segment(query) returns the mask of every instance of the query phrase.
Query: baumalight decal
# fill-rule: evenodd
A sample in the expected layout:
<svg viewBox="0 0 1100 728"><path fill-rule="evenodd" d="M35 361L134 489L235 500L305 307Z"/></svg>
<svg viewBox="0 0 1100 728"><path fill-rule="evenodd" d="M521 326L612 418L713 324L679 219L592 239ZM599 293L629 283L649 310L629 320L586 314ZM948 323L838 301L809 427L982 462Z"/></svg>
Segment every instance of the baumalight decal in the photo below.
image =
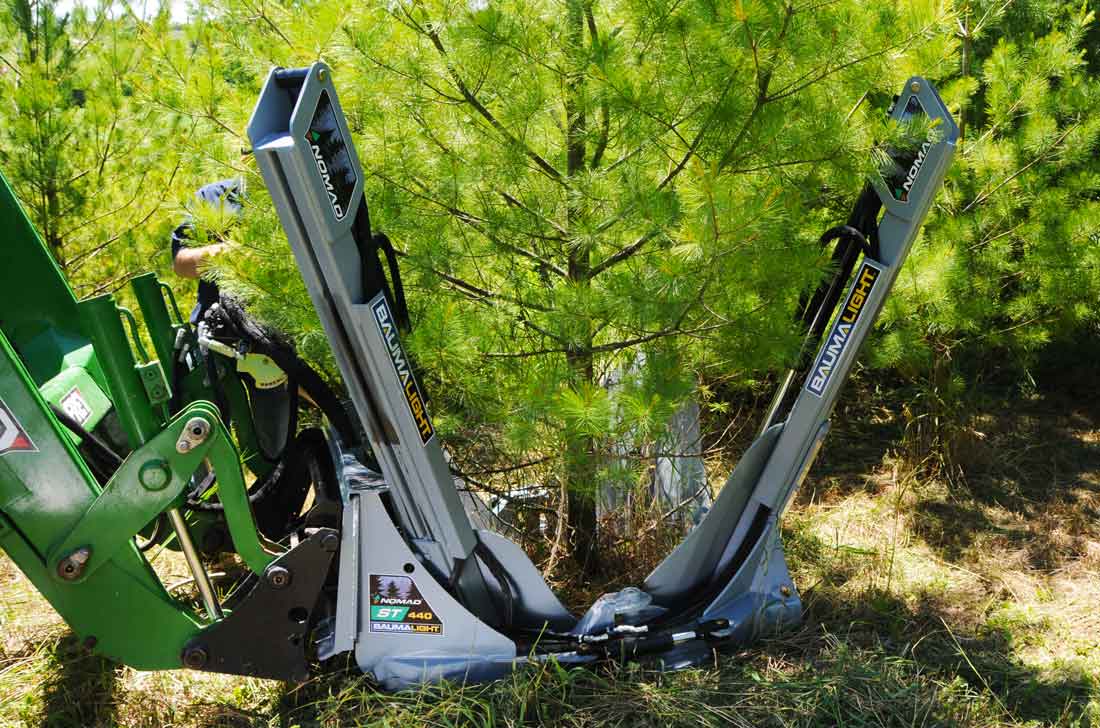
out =
<svg viewBox="0 0 1100 728"><path fill-rule="evenodd" d="M412 578L404 575L370 574L369 579L370 633L417 635L443 635L444 623L420 592Z"/></svg>
<svg viewBox="0 0 1100 728"><path fill-rule="evenodd" d="M863 311L881 271L879 267L865 261L857 275L844 305L821 349L806 384L806 390L816 396L821 397L836 368L841 356L850 342L852 333Z"/></svg>
<svg viewBox="0 0 1100 728"><path fill-rule="evenodd" d="M397 374L401 381L405 399L420 434L422 443L427 444L434 434L434 429L428 414L424 398L414 375L408 358L401 345L396 324L393 319L384 295L380 295L371 305L375 319L386 345L391 361Z"/></svg>

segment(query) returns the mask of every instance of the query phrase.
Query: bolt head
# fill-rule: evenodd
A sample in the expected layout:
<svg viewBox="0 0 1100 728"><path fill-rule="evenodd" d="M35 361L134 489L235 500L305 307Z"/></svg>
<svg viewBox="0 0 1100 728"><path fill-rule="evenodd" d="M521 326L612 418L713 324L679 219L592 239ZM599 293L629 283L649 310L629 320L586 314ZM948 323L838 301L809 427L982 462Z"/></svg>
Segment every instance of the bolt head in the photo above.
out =
<svg viewBox="0 0 1100 728"><path fill-rule="evenodd" d="M57 568L57 572L60 578L66 581L73 581L77 579L82 575L85 565L90 557L91 553L91 549L87 547L83 547L74 551L59 562Z"/></svg>
<svg viewBox="0 0 1100 728"><path fill-rule="evenodd" d="M319 81L323 83L327 80L328 76L328 71L324 68L320 68L317 75Z"/></svg>
<svg viewBox="0 0 1100 728"><path fill-rule="evenodd" d="M338 550L340 541L339 536L335 533L327 533L321 540L320 545L323 551L330 553L334 553Z"/></svg>
<svg viewBox="0 0 1100 728"><path fill-rule="evenodd" d="M790 597L792 593L790 586L786 585L782 585L780 588L780 592L783 597Z"/></svg>
<svg viewBox="0 0 1100 728"><path fill-rule="evenodd" d="M265 573L265 577L270 586L276 589L282 589L290 585L291 579L291 574L286 568L279 566L272 566L267 569Z"/></svg>
<svg viewBox="0 0 1100 728"><path fill-rule="evenodd" d="M918 93L922 87L919 82L915 81L911 83L910 88L913 93Z"/></svg>

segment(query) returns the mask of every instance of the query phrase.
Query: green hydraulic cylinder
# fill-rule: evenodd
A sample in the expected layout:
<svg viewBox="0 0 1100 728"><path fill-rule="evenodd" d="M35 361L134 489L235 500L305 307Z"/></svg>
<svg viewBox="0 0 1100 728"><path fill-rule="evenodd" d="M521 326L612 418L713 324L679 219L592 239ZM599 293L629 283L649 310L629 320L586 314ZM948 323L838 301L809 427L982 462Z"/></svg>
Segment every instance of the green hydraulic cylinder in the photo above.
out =
<svg viewBox="0 0 1100 728"><path fill-rule="evenodd" d="M120 311L110 293L79 301L77 306L83 328L90 338L107 382L116 411L131 448L135 450L156 435L161 429L144 385L136 368L136 363L120 318Z"/></svg>
<svg viewBox="0 0 1100 728"><path fill-rule="evenodd" d="M175 364L173 357L177 332L182 323L173 320L165 301L163 291L166 287L160 282L155 273L151 272L134 277L130 282L155 351L169 381L172 381L172 369Z"/></svg>

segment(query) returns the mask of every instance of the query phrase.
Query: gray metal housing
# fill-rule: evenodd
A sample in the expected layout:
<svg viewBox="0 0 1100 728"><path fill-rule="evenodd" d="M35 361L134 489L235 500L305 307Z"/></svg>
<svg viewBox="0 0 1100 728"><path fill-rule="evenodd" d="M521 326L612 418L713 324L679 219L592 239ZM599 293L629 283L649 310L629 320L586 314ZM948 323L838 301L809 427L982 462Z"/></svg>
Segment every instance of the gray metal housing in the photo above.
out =
<svg viewBox="0 0 1100 728"><path fill-rule="evenodd" d="M486 679L502 674L517 661L516 644L494 627L503 590L476 550L480 543L503 568L515 599L514 628L567 632L576 624L520 548L495 533L475 531L464 511L438 440L413 412L399 364L404 354L397 332L380 324L390 313L383 294L363 291L360 273L363 266L353 233L355 213L337 195L349 192L354 205L361 199L363 174L326 65L316 63L289 84L283 71L271 71L247 129L256 158L360 419L382 470L385 485L344 484L345 504L335 629L323 646L323 657L354 649L357 663L391 689L437 679ZM706 517L647 578L643 586L655 603L690 620L728 619L727 639L740 640L799 621L802 606L789 577L778 533L778 520L811 465L828 431L828 420L861 345L873 325L938 190L954 151L958 130L933 88L921 78L909 80L892 114L899 119L918 106L939 123L936 138L927 140L906 179L904 199L897 199L882 179L876 183L885 211L879 227L880 258L862 263L786 421L767 428L744 455ZM350 156L347 189L333 191L321 150L307 136L321 102L334 106L334 129ZM705 645L697 641L668 652L665 663L676 667L699 658ZM589 659L571 653L558 655L564 661ZM700 593L709 595L701 605L692 603Z"/></svg>

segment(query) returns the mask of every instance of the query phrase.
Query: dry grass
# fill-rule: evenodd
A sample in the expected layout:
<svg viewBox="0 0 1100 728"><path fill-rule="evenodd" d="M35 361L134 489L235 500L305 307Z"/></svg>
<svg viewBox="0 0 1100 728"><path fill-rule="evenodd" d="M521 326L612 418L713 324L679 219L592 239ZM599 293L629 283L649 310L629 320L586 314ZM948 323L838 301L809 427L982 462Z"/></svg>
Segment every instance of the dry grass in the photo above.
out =
<svg viewBox="0 0 1100 728"><path fill-rule="evenodd" d="M141 673L88 656L70 638L54 613L7 560L0 560L2 647L0 651L0 725L101 726L415 726L506 725L625 726L784 726L1095 725L1100 715L1100 401L1053 396L990 403L978 408L954 434L953 456L959 468L938 470L925 461L914 463L906 441L906 413L883 395L862 391L835 420L837 426L818 466L784 521L787 553L806 606L805 623L798 632L778 636L702 669L664 676L634 668L565 671L548 664L487 686L441 686L398 695L379 695L365 678L346 672L328 673L301 686L185 672ZM642 560L664 550L658 529L642 543ZM615 554L624 568L637 566L625 551Z"/></svg>

